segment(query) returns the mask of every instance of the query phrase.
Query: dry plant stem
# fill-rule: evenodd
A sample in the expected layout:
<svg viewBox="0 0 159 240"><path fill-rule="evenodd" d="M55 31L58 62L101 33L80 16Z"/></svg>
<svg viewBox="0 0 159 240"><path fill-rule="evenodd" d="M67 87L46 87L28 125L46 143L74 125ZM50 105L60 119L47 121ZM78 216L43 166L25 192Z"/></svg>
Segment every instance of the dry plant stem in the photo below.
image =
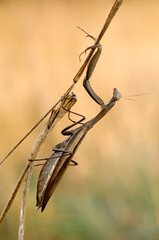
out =
<svg viewBox="0 0 159 240"><path fill-rule="evenodd" d="M35 159L42 145L46 139L48 135L59 120L63 117L66 112L62 107L63 107L68 110L70 110L77 100L75 96L76 95L71 94L67 97L69 98L63 98L62 100L54 111L52 112L50 117L44 126L39 135L36 141L31 154L31 158L32 160ZM27 196L27 191L28 193L31 178L33 166L34 162L28 162L29 169L27 172L27 174L24 183L22 200L21 207L20 217L19 232L18 239L20 240L24 239L24 227L25 215Z"/></svg>
<svg viewBox="0 0 159 240"><path fill-rule="evenodd" d="M68 96L68 98L66 98L67 96L65 98L61 98L61 101L58 102L58 104L56 104L52 110L51 115L43 128L39 136L36 141L34 149L32 150L31 159L35 159L41 146L45 140L47 136L51 131L52 129L60 119L64 116L65 112L62 108L62 106L63 106L68 109L72 109L71 108L75 103L77 100L74 94ZM22 173L8 201L0 217L0 223L2 222L13 201L20 186L26 174L26 173L31 165L29 161Z"/></svg>

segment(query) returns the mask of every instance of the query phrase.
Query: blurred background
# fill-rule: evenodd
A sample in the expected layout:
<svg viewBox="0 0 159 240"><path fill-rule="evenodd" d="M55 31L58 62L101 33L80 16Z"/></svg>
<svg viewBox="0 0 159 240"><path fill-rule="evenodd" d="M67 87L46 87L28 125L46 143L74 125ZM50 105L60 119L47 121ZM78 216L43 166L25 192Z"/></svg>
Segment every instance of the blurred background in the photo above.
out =
<svg viewBox="0 0 159 240"><path fill-rule="evenodd" d="M145 93L149 95L135 97L135 102L121 99L105 118L100 121L88 134L73 159L79 163L78 167L70 167L67 171L43 213L39 212L35 215L36 187L40 166L34 169L28 197L25 230L25 239L35 240L50 239L61 240L65 239L73 240L87 239L140 240L159 239L159 152L158 148L159 144L159 110L158 106L159 98L159 0L147 1L129 0L124 2L102 40L103 52L91 80L92 86L105 102L108 102L112 95L113 88L116 87L122 92L123 96ZM73 78L81 65L78 58L80 53L93 43L91 39L85 38L85 34L76 27L78 25L94 36L97 36L114 2L113 0L91 0L78 1L68 0L22 1L0 0L0 27L1 31L0 38L0 155L1 160L7 153L27 132L59 99L70 86ZM0 167L0 211L2 211L28 159L37 136L43 124L42 123L15 152ZM22 191L22 186L12 206L0 228L0 239L6 240L17 239ZM101 108L88 96L82 85L82 77L74 89L78 99L73 111L83 114L89 119L95 116ZM53 146L64 138L59 132L70 123L66 116L52 132L41 150L39 157L46 157L50 155ZM86 58L83 54L82 61Z"/></svg>

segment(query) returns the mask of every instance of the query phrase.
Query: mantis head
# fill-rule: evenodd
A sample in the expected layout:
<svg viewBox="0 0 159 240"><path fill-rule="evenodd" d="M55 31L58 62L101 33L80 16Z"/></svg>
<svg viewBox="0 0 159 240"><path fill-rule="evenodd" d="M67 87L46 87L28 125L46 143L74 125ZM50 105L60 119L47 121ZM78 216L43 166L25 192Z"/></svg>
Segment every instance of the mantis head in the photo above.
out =
<svg viewBox="0 0 159 240"><path fill-rule="evenodd" d="M118 88L114 88L113 91L113 97L114 101L116 101L121 100L119 99L123 96L122 95L117 89Z"/></svg>

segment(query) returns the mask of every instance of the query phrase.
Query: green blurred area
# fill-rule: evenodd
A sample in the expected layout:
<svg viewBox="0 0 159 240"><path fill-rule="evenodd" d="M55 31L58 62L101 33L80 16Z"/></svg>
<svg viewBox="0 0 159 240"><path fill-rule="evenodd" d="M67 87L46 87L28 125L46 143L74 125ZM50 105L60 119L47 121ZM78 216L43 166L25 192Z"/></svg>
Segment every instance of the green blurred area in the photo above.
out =
<svg viewBox="0 0 159 240"><path fill-rule="evenodd" d="M102 40L103 50L101 57L91 80L93 87L106 103L112 95L112 90L115 86L122 92L123 96L137 94L148 93L148 95L136 97L135 102L121 99L106 117L96 126L92 129L75 155L75 160L79 163L79 167L69 168L43 213L35 213L36 184L40 168L35 168L32 179L27 204L25 232L25 239L70 240L90 239L137 240L159 240L159 192L158 188L159 178L159 148L159 110L158 106L159 98L159 72L158 68L159 58L159 33L158 29L159 17L159 1L133 1L124 1L120 9ZM0 123L1 134L0 141L0 155L1 159L25 134L59 99L71 84L74 76L81 65L78 58L79 54L86 48L92 44L92 40L84 37L86 36L75 27L79 25L91 34L97 36L114 1L95 0L91 1L71 1L0 1L1 30L0 43ZM0 168L0 211L2 211L29 157L32 147L40 130L40 126ZM12 207L0 227L0 240L17 239L22 189L21 187ZM83 88L81 80L74 90L77 96L78 101L72 110L85 115L89 119L97 114L99 107L90 98ZM50 155L53 145L64 139L59 132L70 123L65 117L52 132L43 147L39 157L46 157Z"/></svg>

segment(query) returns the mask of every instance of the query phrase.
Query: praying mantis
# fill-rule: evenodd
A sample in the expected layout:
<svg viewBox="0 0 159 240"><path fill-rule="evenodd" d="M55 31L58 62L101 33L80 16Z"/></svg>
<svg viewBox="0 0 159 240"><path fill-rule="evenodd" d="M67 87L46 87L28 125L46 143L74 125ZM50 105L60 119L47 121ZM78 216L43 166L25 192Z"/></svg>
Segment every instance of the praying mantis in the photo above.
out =
<svg viewBox="0 0 159 240"><path fill-rule="evenodd" d="M90 60L83 83L84 87L92 99L101 106L101 111L93 118L85 123L82 122L86 119L83 115L75 113L69 110L65 110L69 112L69 119L74 123L63 129L61 133L66 136L69 135L69 137L63 141L59 143L53 147L53 153L49 157L44 159L46 161L41 170L38 181L36 199L37 199L36 206L41 209L41 213L45 209L46 205L54 191L57 185L61 179L67 168L70 164L71 160L76 166L78 164L72 159L79 146L85 137L87 133L100 119L104 117L107 113L115 104L121 97L121 93L114 87L113 95L108 104L104 104L103 100L98 96L92 88L90 84L89 80L95 68L101 53L102 49L102 45L98 44L92 48L97 48L97 50ZM70 118L70 112L77 115L82 117L79 121L75 122ZM80 28L80 29L86 33L88 37L90 37L94 40L96 39ZM68 130L79 124L82 126L76 128L72 130ZM38 159L32 160L29 161L38 161L42 159ZM92 47L89 47L83 52L85 52Z"/></svg>
<svg viewBox="0 0 159 240"><path fill-rule="evenodd" d="M63 129L61 133L64 135L70 135L67 139L59 143L53 147L53 152L49 158L45 158L46 161L41 170L38 181L36 199L37 199L36 206L41 209L42 213L46 206L57 185L61 179L66 170L70 164L71 160L76 166L78 164L72 159L79 146L85 137L87 133L96 123L102 119L121 97L121 94L115 87L113 91L113 96L110 100L108 104L104 104L103 100L98 96L92 88L90 84L89 80L94 70L100 56L102 49L102 45L100 44L92 47L94 48L98 48L96 52L91 59L88 66L87 70L86 75L83 81L83 85L86 90L93 100L101 106L101 111L93 118L85 123L82 123L85 117L80 114L75 113L69 110L68 109L69 114L72 113L82 117L79 121L75 122L69 118L74 123ZM73 127L77 125L77 124L81 124L81 126L76 128L72 130L68 130ZM96 39L87 33L82 29L86 33L88 37L90 37L94 40ZM89 46L84 52L91 48L93 48ZM32 161L37 161L42 159L29 160Z"/></svg>

